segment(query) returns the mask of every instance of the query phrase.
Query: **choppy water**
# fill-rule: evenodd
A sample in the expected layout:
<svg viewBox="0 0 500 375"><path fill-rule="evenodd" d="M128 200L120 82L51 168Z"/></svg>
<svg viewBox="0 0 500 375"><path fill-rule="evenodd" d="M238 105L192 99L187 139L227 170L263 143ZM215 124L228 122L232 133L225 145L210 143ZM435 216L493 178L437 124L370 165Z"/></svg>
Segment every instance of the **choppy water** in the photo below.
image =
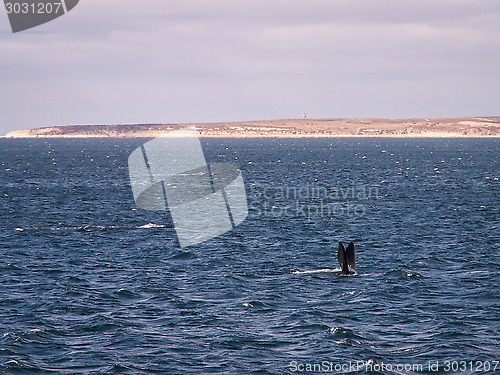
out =
<svg viewBox="0 0 500 375"><path fill-rule="evenodd" d="M233 231L202 244L182 249L177 247L171 222L164 214L136 209L127 175L127 157L143 140L0 140L0 285L0 373L123 374L278 374L324 372L357 374L484 373L500 372L500 223L500 140L490 139L390 140L386 139L206 140L202 141L209 162L228 161L239 165L245 179L250 209L249 217ZM335 271L338 240L356 242L358 276L342 277Z"/></svg>

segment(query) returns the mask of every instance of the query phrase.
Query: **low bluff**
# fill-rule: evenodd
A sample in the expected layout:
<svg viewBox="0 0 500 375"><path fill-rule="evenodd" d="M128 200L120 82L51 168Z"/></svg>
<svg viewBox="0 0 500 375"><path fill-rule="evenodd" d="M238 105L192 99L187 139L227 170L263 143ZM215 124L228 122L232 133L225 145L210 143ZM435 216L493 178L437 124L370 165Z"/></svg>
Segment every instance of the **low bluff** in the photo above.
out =
<svg viewBox="0 0 500 375"><path fill-rule="evenodd" d="M427 137L431 138L444 137L500 137L500 117L470 117L468 118L419 119L358 119L354 118L346 119L292 119L261 121L226 122L216 123L180 124L143 124L121 125L73 125L46 127L14 131L7 134L4 138L152 138L166 135L174 130L189 126L195 126L201 137L214 138L310 138L353 137L387 137L410 138Z"/></svg>

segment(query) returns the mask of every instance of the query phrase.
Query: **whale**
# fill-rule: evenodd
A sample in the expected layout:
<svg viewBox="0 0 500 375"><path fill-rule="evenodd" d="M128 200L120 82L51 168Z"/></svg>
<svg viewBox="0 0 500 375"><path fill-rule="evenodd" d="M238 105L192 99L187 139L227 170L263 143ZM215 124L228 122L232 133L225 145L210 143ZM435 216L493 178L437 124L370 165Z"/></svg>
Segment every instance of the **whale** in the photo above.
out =
<svg viewBox="0 0 500 375"><path fill-rule="evenodd" d="M345 250L344 246L341 241L339 241L338 258L339 263L341 268L341 275L348 275L356 273L356 262L355 247L353 242L351 241Z"/></svg>

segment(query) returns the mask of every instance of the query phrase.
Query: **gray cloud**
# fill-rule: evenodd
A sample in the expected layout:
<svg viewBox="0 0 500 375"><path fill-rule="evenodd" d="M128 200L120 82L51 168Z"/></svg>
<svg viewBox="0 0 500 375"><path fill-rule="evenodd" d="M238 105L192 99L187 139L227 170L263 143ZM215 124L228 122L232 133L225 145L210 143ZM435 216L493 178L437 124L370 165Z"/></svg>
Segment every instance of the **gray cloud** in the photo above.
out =
<svg viewBox="0 0 500 375"><path fill-rule="evenodd" d="M0 83L0 132L54 124L221 121L299 117L303 111L314 117L419 117L477 115L498 115L500 46L500 4L497 0L409 1L254 0L250 1L187 1L85 0L64 17L28 32L11 35L6 19L0 19Z"/></svg>

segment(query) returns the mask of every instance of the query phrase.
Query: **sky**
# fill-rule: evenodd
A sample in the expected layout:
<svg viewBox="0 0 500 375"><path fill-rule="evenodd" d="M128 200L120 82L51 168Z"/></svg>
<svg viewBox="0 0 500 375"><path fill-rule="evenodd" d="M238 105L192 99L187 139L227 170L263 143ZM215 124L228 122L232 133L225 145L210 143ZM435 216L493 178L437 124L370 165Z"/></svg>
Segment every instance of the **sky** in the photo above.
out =
<svg viewBox="0 0 500 375"><path fill-rule="evenodd" d="M302 117L303 112L310 118L376 117L383 118L416 118L479 116L500 116L500 0L124 0L81 0L75 8L60 18L32 29L12 34L4 7L0 7L0 136L12 130L59 125L83 124L176 123L265 120Z"/></svg>

